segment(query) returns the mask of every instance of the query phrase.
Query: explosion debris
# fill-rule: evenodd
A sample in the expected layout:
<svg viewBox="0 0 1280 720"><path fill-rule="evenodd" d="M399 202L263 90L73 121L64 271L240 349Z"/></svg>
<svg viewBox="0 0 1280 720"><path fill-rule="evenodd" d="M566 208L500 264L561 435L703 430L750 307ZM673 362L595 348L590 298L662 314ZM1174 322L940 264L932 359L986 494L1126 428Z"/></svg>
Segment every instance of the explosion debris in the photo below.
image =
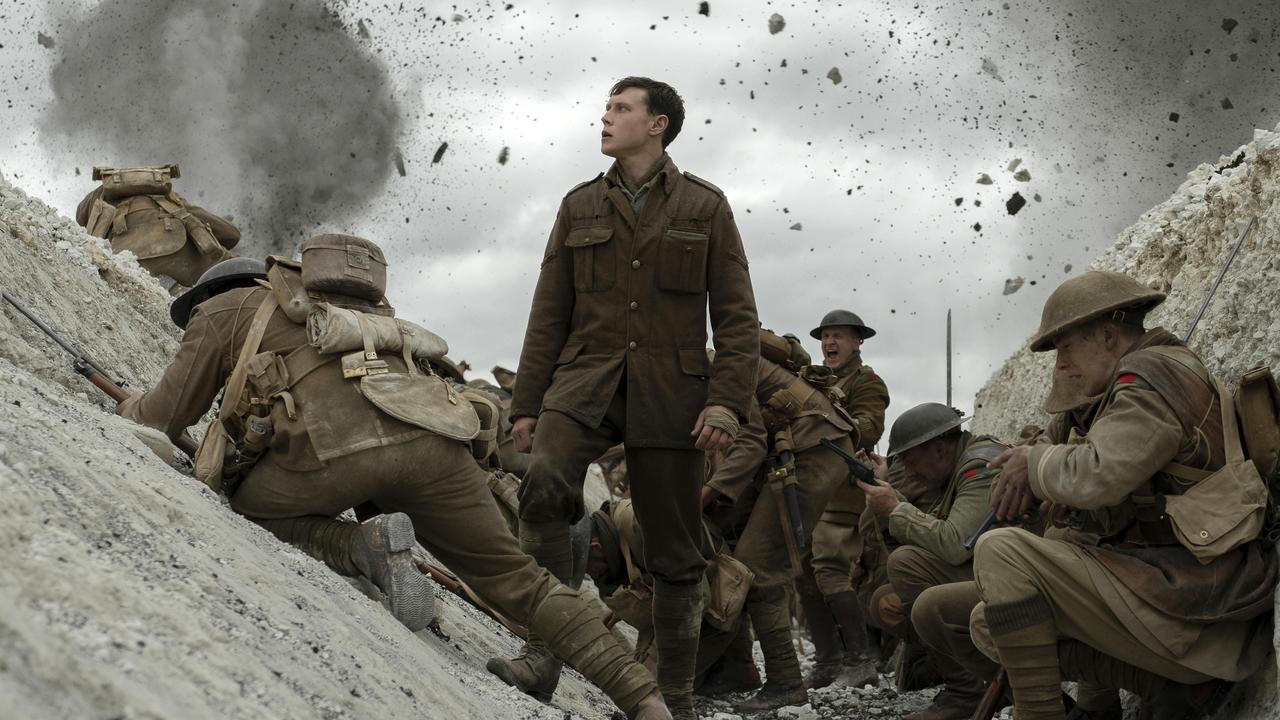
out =
<svg viewBox="0 0 1280 720"><path fill-rule="evenodd" d="M786 23L784 18L779 14L775 13L770 16L768 22L768 26L770 34L777 34L785 28Z"/></svg>
<svg viewBox="0 0 1280 720"><path fill-rule="evenodd" d="M1006 209L1009 215L1016 215L1027 203L1026 199L1018 192L1015 192L1006 202Z"/></svg>
<svg viewBox="0 0 1280 720"><path fill-rule="evenodd" d="M432 164L436 164L440 163L448 147L448 143L447 142L442 142L435 152L432 159Z"/></svg>

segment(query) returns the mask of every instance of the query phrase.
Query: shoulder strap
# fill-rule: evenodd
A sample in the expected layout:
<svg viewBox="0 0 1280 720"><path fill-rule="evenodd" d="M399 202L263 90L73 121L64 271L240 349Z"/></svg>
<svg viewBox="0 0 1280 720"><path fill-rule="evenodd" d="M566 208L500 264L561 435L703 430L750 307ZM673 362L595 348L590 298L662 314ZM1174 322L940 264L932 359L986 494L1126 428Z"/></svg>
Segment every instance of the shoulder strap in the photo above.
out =
<svg viewBox="0 0 1280 720"><path fill-rule="evenodd" d="M1225 465L1242 464L1245 461L1238 424L1235 415L1235 404L1225 385L1214 377L1213 381L1221 407L1222 423L1224 438ZM1213 471L1196 468L1171 461L1158 471L1191 483L1196 483L1212 475Z"/></svg>
<svg viewBox="0 0 1280 720"><path fill-rule="evenodd" d="M248 359L257 353L270 318L278 305L274 294L267 293L266 298L254 314L250 327L236 364L227 382L218 416L219 421L225 424L235 414L246 384L248 365Z"/></svg>

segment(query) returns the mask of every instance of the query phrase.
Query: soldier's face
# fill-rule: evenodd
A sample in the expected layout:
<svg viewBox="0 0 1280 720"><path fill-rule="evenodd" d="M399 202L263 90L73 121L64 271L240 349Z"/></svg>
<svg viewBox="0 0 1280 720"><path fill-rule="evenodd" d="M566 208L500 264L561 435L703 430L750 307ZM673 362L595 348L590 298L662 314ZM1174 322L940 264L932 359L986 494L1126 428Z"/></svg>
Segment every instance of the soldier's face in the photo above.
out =
<svg viewBox="0 0 1280 720"><path fill-rule="evenodd" d="M947 451L950 446L939 438L902 452L899 457L908 482L920 483L927 487L934 488L942 487L949 479L952 469L952 459Z"/></svg>
<svg viewBox="0 0 1280 720"><path fill-rule="evenodd" d="M1098 395L1106 389L1117 366L1116 344L1113 336L1096 327L1091 330L1072 328L1055 338L1056 358L1055 370L1059 377L1088 396Z"/></svg>
<svg viewBox="0 0 1280 720"><path fill-rule="evenodd" d="M625 89L608 99L602 119L601 151L604 155L617 158L635 154L656 140L660 144L662 134L665 130L667 119L665 115L651 115L648 107L647 92L639 87Z"/></svg>
<svg viewBox="0 0 1280 720"><path fill-rule="evenodd" d="M845 363L855 351L859 349L863 341L859 334L851 326L830 326L822 329L821 338L824 365L830 368L836 368Z"/></svg>

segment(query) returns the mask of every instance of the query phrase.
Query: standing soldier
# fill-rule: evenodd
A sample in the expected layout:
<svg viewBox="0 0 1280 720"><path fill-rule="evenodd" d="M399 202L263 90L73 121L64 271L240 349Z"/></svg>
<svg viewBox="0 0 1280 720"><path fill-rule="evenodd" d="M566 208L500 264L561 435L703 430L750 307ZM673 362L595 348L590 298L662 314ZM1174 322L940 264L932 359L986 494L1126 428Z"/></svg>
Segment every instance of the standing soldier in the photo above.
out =
<svg viewBox="0 0 1280 720"><path fill-rule="evenodd" d="M802 553L811 543L812 528L838 486L847 485L848 466L836 451L823 445L824 440L850 456L854 452L850 434L854 424L826 393L806 380L810 370L807 355L800 362L789 362L784 354L760 358L754 397L760 406L703 491L703 505L708 506L722 496L737 501L747 489L760 486L733 555L756 575L746 599L746 608L765 661L766 683L754 697L737 706L738 712L751 713L806 701L804 682L792 637L789 595L793 579L802 571ZM776 336L762 330L762 339Z"/></svg>
<svg viewBox="0 0 1280 720"><path fill-rule="evenodd" d="M705 565L699 503L705 451L727 448L748 411L759 349L758 320L745 256L727 199L716 186L678 169L664 150L677 135L684 120L683 101L668 84L632 76L614 84L602 119L601 152L616 159L608 172L571 190L563 200L547 244L533 300L511 407L514 443L533 455L520 492L521 547L563 581L570 573L569 525L583 515L582 486L588 463L624 439L632 499L644 539L648 567L655 579L654 608L659 686L677 717L693 717L691 689L702 607L701 582ZM493 659L491 669L516 687L546 697L554 691L561 668L535 635L517 659ZM706 352L708 310L717 351L713 362Z"/></svg>
<svg viewBox="0 0 1280 720"><path fill-rule="evenodd" d="M1074 430L1064 443L1040 443L1008 449L994 464L1003 468L992 489L991 506L1000 518L1018 518L1036 497L1062 507L1045 538L1018 528L1000 528L983 535L975 550L975 577L981 601L971 624L976 645L1006 668L1018 719L1064 718L1060 689L1062 678L1086 678L1099 685L1129 689L1143 698L1144 714L1154 718L1199 718L1224 681L1239 681L1260 668L1271 649L1270 619L1276 575L1275 556L1258 538L1268 494L1253 465L1243 459L1233 399L1191 350L1165 329L1144 329L1145 314L1166 297L1122 274L1093 271L1065 281L1046 301L1039 330L1031 342L1032 351L1056 350L1056 368L1094 400L1084 416L1088 427Z"/></svg>
<svg viewBox="0 0 1280 720"><path fill-rule="evenodd" d="M879 681L875 666L876 656L863 642L860 648L847 647L843 637L864 637L863 615L852 580L854 569L862 555L858 520L865 507L863 491L855 486L843 483L835 491L813 533L812 569L805 572L798 585L802 606L815 647L815 666L809 683L811 687L823 687L838 679L843 683L858 686ZM823 365L830 369L836 386L844 396L842 404L855 425L850 434L855 449L871 451L882 435L889 394L884 381L862 361L860 349L864 341L877 333L865 325L859 316L847 310L832 310L809 335L821 341Z"/></svg>
<svg viewBox="0 0 1280 720"><path fill-rule="evenodd" d="M175 437L205 414L221 389L225 397L195 459L196 475L217 491L225 480L239 482L228 489L233 509L270 529L278 538L303 544L333 567L369 577L389 596L395 616L415 631L427 625L433 615L431 590L410 557L416 536L487 604L544 637L550 650L569 660L628 713L655 720L669 717L650 674L631 659L600 621L597 611L523 553L505 524L466 441L477 436L479 421L473 410L427 363L442 359L448 346L430 331L398 318L384 299L386 263L380 248L365 239L343 235L320 235L301 244L301 267L284 258L271 258L266 286L240 287L221 292L195 308L176 356L155 388L121 403L119 414ZM371 502L387 513L359 525L332 522L336 514Z"/></svg>

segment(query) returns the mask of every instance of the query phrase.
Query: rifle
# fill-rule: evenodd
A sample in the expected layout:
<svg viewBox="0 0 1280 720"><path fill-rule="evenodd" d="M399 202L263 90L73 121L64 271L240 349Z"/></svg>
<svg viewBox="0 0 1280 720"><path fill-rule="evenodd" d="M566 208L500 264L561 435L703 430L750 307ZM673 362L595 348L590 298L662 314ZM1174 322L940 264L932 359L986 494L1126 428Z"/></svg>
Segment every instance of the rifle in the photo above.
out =
<svg viewBox="0 0 1280 720"><path fill-rule="evenodd" d="M112 380L106 371L86 355L69 343L22 304L13 296L6 291L0 289L0 296L72 357L72 369L86 379L110 398L119 403L129 398L130 394L121 387L125 382ZM198 446L192 438L184 433L175 442L176 447L190 457L194 457Z"/></svg>
<svg viewBox="0 0 1280 720"><path fill-rule="evenodd" d="M801 561L806 545L803 521L800 514L793 452L789 450L781 450L766 459L767 481L773 492L778 509L780 523L784 531L784 539L793 573L799 574L802 570Z"/></svg>
<svg viewBox="0 0 1280 720"><path fill-rule="evenodd" d="M1001 666L988 686L980 702L972 715L971 720L991 720L995 714L1009 688L1009 683L1006 670Z"/></svg>
<svg viewBox="0 0 1280 720"><path fill-rule="evenodd" d="M875 484L875 477L874 470L837 446L829 440L825 438L819 441L821 445L834 452L845 461L849 469L847 478L850 484L860 481L870 484Z"/></svg>

